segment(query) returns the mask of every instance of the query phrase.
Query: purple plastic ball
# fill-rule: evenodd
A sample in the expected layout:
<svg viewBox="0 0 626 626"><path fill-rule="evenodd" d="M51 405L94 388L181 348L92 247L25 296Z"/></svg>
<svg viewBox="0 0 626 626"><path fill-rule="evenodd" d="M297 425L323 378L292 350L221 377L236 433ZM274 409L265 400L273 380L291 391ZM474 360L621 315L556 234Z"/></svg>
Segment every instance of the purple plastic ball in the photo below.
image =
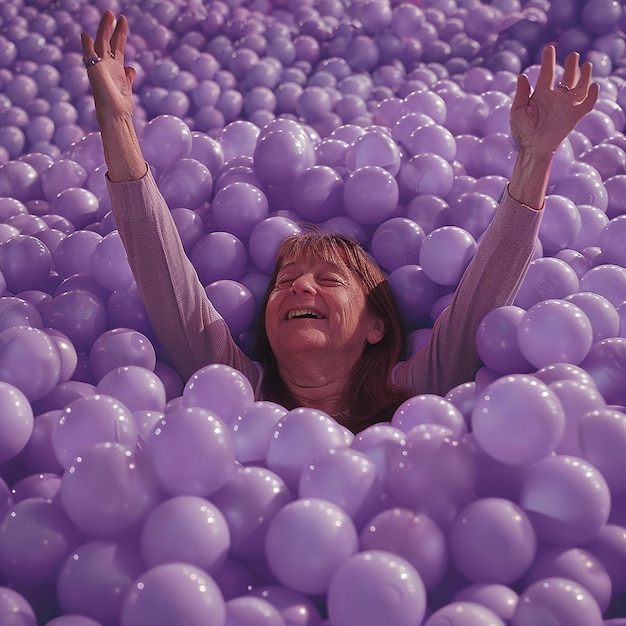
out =
<svg viewBox="0 0 626 626"><path fill-rule="evenodd" d="M158 115L147 123L140 135L140 142L148 163L161 173L172 163L189 155L192 145L192 136L188 125L181 119L173 115Z"/></svg>
<svg viewBox="0 0 626 626"><path fill-rule="evenodd" d="M542 552L535 561L526 576L525 581L527 586L535 581L547 578L559 577L568 579L577 583L592 593L600 609L604 613L608 607L612 592L612 588L610 576L598 558L583 548L553 548Z"/></svg>
<svg viewBox="0 0 626 626"><path fill-rule="evenodd" d="M257 224L250 235L248 246L248 251L251 259L257 268L267 274L271 274L273 270L276 260L276 256L281 243L287 236L301 233L301 228L292 220L286 217L277 215L266 218Z"/></svg>
<svg viewBox="0 0 626 626"><path fill-rule="evenodd" d="M476 469L474 455L465 439L457 440L450 429L436 424L425 424L411 429L406 435L406 442L403 447L394 449L390 460L387 478L388 490L394 497L400 506L423 512L441 526L447 526L457 514L474 496Z"/></svg>
<svg viewBox="0 0 626 626"><path fill-rule="evenodd" d="M156 503L158 488L152 471L146 458L117 443L100 443L85 449L70 468L63 474L60 492L63 507L68 516L86 537L101 538L119 537L141 522Z"/></svg>
<svg viewBox="0 0 626 626"><path fill-rule="evenodd" d="M484 317L477 331L476 342L478 353L483 363L492 370L502 375L520 373L526 373L531 371L531 366L520 350L518 342L518 330L526 311L519 307L511 305L497 308Z"/></svg>
<svg viewBox="0 0 626 626"><path fill-rule="evenodd" d="M137 441L137 431L133 417L129 409L112 397L97 394L72 401L64 408L52 430L52 445L56 456L59 462L64 468L68 468L85 449L98 443L115 442L133 450Z"/></svg>
<svg viewBox="0 0 626 626"><path fill-rule="evenodd" d="M323 499L306 498L296 500L284 506L272 519L267 530L265 541L265 553L268 565L279 581L291 588L306 594L319 594L327 592L334 574L341 565L358 551L358 536L352 521L345 511L336 505ZM319 559L319 554L325 554L325 559Z"/></svg>
<svg viewBox="0 0 626 626"><path fill-rule="evenodd" d="M80 540L80 533L65 513L58 500L41 497L31 497L18 502L6 515L0 529L0 570L4 576L13 583L35 586L54 583L61 567L65 559Z"/></svg>
<svg viewBox="0 0 626 626"><path fill-rule="evenodd" d="M160 173L158 181L160 191L171 208L187 208L193 210L199 209L204 203L209 201L213 188L213 178L207 166L195 159L187 157L179 159L169 165Z"/></svg>
<svg viewBox="0 0 626 626"><path fill-rule="evenodd" d="M454 180L454 173L451 165L441 156L432 152L422 152L411 157L407 160L402 162L399 174L399 180L403 188L413 195L428 194L444 198L450 193Z"/></svg>
<svg viewBox="0 0 626 626"><path fill-rule="evenodd" d="M265 540L269 524L274 517L284 506L293 501L294 497L281 478L271 471L261 467L252 466L237 468L226 484L210 496L212 501L219 509L227 521L230 534L230 555L246 560L264 558Z"/></svg>
<svg viewBox="0 0 626 626"><path fill-rule="evenodd" d="M567 578L552 577L540 579L528 586L520 595L519 601L511 622L512 626L534 626L537 622L538 616L544 616L557 623L568 624L572 626L586 626L590 624L602 624L602 614L592 594L584 587Z"/></svg>
<svg viewBox="0 0 626 626"><path fill-rule="evenodd" d="M151 369L138 365L123 365L108 371L97 383L95 389L96 393L111 396L119 401L131 411L148 410L163 411L166 403L166 395L164 386L159 377Z"/></svg>
<svg viewBox="0 0 626 626"><path fill-rule="evenodd" d="M198 567L210 574L216 573L224 563L230 546L230 534L228 525L224 516L214 503L198 496L180 495L165 500L156 506L146 518L140 533L140 543L143 559L148 567L170 562L184 562Z"/></svg>
<svg viewBox="0 0 626 626"><path fill-rule="evenodd" d="M154 428L146 443L146 451L162 489L170 495L191 495L206 497L215 492L227 482L235 470L235 453L231 435L227 427L217 416L202 408L196 407L173 406L166 412L164 417ZM182 457L186 458L184 464L179 463Z"/></svg>
<svg viewBox="0 0 626 626"><path fill-rule="evenodd" d="M190 257L193 264L203 285L207 285L215 281L225 279L237 281L244 274L247 264L247 256L245 247L241 240L230 232L216 231L204 235L196 244L192 250Z"/></svg>
<svg viewBox="0 0 626 626"><path fill-rule="evenodd" d="M90 261L90 266L91 272L99 284L110 292L114 291L124 284L134 280L122 241L118 231L115 230L105 235L101 240L96 243Z"/></svg>
<svg viewBox="0 0 626 626"><path fill-rule="evenodd" d="M427 591L433 590L442 579L449 562L449 552L444 533L428 516L405 508L396 507L383 511L372 518L360 532L360 543L362 550L382 550L399 556L407 560L418 572Z"/></svg>
<svg viewBox="0 0 626 626"><path fill-rule="evenodd" d="M383 483L375 464L364 454L354 449L346 448L337 450L329 450L318 455L308 467L301 474L298 486L298 497L303 498L314 498L327 500L339 506L350 516L358 530L380 510L383 494ZM335 476L342 476L340 481L333 480Z"/></svg>
<svg viewBox="0 0 626 626"><path fill-rule="evenodd" d="M581 308L565 300L548 299L534 305L527 310L519 325L517 334L520 351L533 366L540 368L552 363L567 362L577 365L586 357L593 343L593 333L590 320Z"/></svg>
<svg viewBox="0 0 626 626"><path fill-rule="evenodd" d="M605 479L597 468L577 457L562 455L558 455L545 458L529 468L522 482L519 500L520 506L525 510L533 525L539 540L554 545L580 545L593 539L608 520L611 503L610 491Z"/></svg>
<svg viewBox="0 0 626 626"><path fill-rule="evenodd" d="M212 577L203 570L193 565L182 563L165 563L149 569L140 575L130 588L122 606L120 626L136 626L149 623L154 626L164 626L177 623L192 626L204 626L208 624L225 625L226 611L223 595Z"/></svg>
<svg viewBox="0 0 626 626"><path fill-rule="evenodd" d="M426 595L423 581L412 565L403 558L381 550L366 550L356 554L343 563L332 578L328 592L328 604L329 618L335 626L352 626L357 623L363 626L376 626L382 623L394 624L398 626L409 626L421 622L426 612Z"/></svg>
<svg viewBox="0 0 626 626"><path fill-rule="evenodd" d="M127 328L115 328L105 332L97 338L91 348L89 355L90 368L96 379L100 380L104 375L120 366L131 365L136 365L153 371L156 364L156 355L153 345L147 337L138 331Z"/></svg>
<svg viewBox="0 0 626 626"><path fill-rule="evenodd" d="M484 452L502 463L521 466L530 465L546 457L555 450L563 435L565 427L565 416L558 398L546 385L533 377L520 374L500 378L487 387L477 400L472 411L472 430L477 443Z"/></svg>
<svg viewBox="0 0 626 626"><path fill-rule="evenodd" d="M222 364L213 364L201 368L190 377L185 385L182 396L184 407L198 407L214 413L227 425L232 424L236 418L254 402L254 391L248 379L236 369Z"/></svg>
<svg viewBox="0 0 626 626"><path fill-rule="evenodd" d="M258 401L241 411L231 425L237 460L245 464L249 463L264 464L266 457L271 435L280 419L288 412L285 408L275 403L266 401Z"/></svg>
<svg viewBox="0 0 626 626"><path fill-rule="evenodd" d="M315 164L314 148L310 140L306 139L303 134L281 129L269 131L268 133L260 135L253 154L254 170L256 174L263 182L280 187L285 187L291 185L303 171Z"/></svg>
<svg viewBox="0 0 626 626"><path fill-rule="evenodd" d="M301 476L304 471L319 454L327 450L346 448L350 445L353 437L349 432L326 414L318 410L302 407L290 411L278 422L270 440L266 459L267 467L279 475L291 490L295 492Z"/></svg>
<svg viewBox="0 0 626 626"><path fill-rule="evenodd" d="M40 240L33 236L20 234L0 243L0 269L6 282L6 288L13 293L18 293L26 290L42 288L50 273L52 265L52 257L50 251Z"/></svg>
<svg viewBox="0 0 626 626"><path fill-rule="evenodd" d="M451 558L458 570L470 581L510 584L519 579L528 569L534 560L537 548L535 533L528 517L518 505L507 499L490 497L478 499L470 503L460 512L450 527L449 544ZM498 537L499 545L497 551L487 537Z"/></svg>
<svg viewBox="0 0 626 626"><path fill-rule="evenodd" d="M61 357L56 344L45 331L27 326L10 327L0 333L0 380L20 390L29 401L35 401L44 397L58 384L61 374Z"/></svg>
<svg viewBox="0 0 626 626"><path fill-rule="evenodd" d="M255 313L255 301L251 292L241 283L233 280L224 279L211 282L205 289L207 295L219 314L224 318L232 335L237 337L247 330L253 321Z"/></svg>
<svg viewBox="0 0 626 626"><path fill-rule="evenodd" d="M626 490L622 465L622 452L624 448L624 436L626 432L626 413L608 408L601 408L586 413L580 421L579 432L581 455L584 459L599 469L607 481L612 494L623 494Z"/></svg>
<svg viewBox="0 0 626 626"><path fill-rule="evenodd" d="M421 266L428 277L436 283L445 286L455 286L459 281L476 250L477 244L473 237L465 230L456 226L444 226L430 232L421 245L419 257Z"/></svg>
<svg viewBox="0 0 626 626"><path fill-rule="evenodd" d="M425 621L424 626L437 626L441 623L452 626L505 626L505 622L493 611L489 608L479 603L472 601L454 601L437 610ZM446 620L442 622L439 620Z"/></svg>
<svg viewBox="0 0 626 626"><path fill-rule="evenodd" d="M37 618L31 605L22 594L8 587L4 586L0 588L0 618L9 622L14 622L16 626L38 626Z"/></svg>
<svg viewBox="0 0 626 626"><path fill-rule="evenodd" d="M626 338L622 337L603 339L593 345L581 366L591 377L608 404L626 406Z"/></svg>
<svg viewBox="0 0 626 626"><path fill-rule="evenodd" d="M419 394L403 402L394 413L390 425L406 433L416 426L427 424L438 424L450 429L457 439L467 432L467 428L463 416L459 410L447 400L434 394Z"/></svg>
<svg viewBox="0 0 626 626"><path fill-rule="evenodd" d="M391 217L397 208L399 197L399 188L396 179L388 170L376 165L367 165L353 171L345 181L343 189L343 201L345 209L349 216L358 222L366 225L379 223Z"/></svg>
<svg viewBox="0 0 626 626"><path fill-rule="evenodd" d="M327 165L318 164L303 171L293 183L293 195L294 209L303 219L318 223L333 217L339 213L342 205L343 180L336 170ZM316 150L316 154L319 164L319 154Z"/></svg>
<svg viewBox="0 0 626 626"><path fill-rule="evenodd" d="M248 182L235 182L220 189L215 195L212 205L213 215L217 227L232 234L240 239L244 240L248 238L255 226L268 216L269 208L267 197L260 189Z"/></svg>
<svg viewBox="0 0 626 626"><path fill-rule="evenodd" d="M420 248L425 237L424 232L419 224L408 218L396 217L385 221L377 228L372 237L371 244L371 251L379 265L390 272L404 265L418 264Z"/></svg>

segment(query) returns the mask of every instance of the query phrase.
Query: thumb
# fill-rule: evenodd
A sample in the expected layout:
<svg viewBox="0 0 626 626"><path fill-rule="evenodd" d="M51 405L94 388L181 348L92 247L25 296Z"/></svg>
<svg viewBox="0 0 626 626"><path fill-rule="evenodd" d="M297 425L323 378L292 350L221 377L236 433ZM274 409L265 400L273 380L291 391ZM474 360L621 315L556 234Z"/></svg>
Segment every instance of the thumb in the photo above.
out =
<svg viewBox="0 0 626 626"><path fill-rule="evenodd" d="M137 73L134 67L130 66L125 66L124 69L126 77L131 88L133 84L136 77Z"/></svg>

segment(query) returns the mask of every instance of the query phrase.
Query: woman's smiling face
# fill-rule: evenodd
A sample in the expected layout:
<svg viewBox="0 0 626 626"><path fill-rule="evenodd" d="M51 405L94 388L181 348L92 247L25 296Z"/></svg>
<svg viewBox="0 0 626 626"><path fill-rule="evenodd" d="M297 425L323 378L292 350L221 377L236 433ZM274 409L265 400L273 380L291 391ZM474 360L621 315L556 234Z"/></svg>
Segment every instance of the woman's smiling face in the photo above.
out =
<svg viewBox="0 0 626 626"><path fill-rule="evenodd" d="M368 312L365 294L360 282L350 269L342 262L333 263L324 260L303 259L289 261L281 267L267 302L265 313L266 332L272 349L278 360L284 362L290 354L325 351L336 356L348 366L360 357L367 343L376 343L383 335L383 322Z"/></svg>

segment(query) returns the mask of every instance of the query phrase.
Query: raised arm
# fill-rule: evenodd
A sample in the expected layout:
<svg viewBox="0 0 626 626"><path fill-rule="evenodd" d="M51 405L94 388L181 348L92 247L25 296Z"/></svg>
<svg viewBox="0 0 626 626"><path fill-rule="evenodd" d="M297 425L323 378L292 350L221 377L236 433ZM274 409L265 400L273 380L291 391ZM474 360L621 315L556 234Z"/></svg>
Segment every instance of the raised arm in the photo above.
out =
<svg viewBox="0 0 626 626"><path fill-rule="evenodd" d="M133 124L133 108L132 86L136 70L124 66L124 53L129 25L123 15L116 21L112 11L106 10L103 15L94 41L86 32L81 35L83 54L93 93L107 167L107 182L113 214L140 294L157 337L180 374L185 381L199 368L212 363L223 363L243 371L255 388L259 380L259 369L239 348L231 336L227 325L211 304L192 264L187 257L170 212L145 162Z"/></svg>
<svg viewBox="0 0 626 626"><path fill-rule="evenodd" d="M434 393L443 395L458 384L472 380L481 364L476 348L476 332L484 316L495 308L512 303L531 260L540 223L552 160L555 151L581 118L592 109L598 94L598 86L591 83L591 64L585 63L578 69L579 57L575 52L566 57L563 80L554 87L555 67L555 47L549 46L544 50L537 85L532 93L527 76L520 76L511 110L511 130L518 149L515 167L503 199L490 225L484 234L475 255L459 283L452 304L437 318L428 344L409 360L396 367L395 383L417 393Z"/></svg>

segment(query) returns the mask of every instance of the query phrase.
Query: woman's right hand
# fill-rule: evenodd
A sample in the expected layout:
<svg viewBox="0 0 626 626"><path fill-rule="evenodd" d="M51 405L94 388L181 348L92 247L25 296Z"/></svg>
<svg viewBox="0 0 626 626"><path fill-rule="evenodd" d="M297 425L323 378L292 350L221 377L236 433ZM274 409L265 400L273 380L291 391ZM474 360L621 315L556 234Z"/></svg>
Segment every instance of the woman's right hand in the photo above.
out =
<svg viewBox="0 0 626 626"><path fill-rule="evenodd" d="M120 16L117 21L112 11L107 9L103 14L94 41L89 34L82 32L81 39L83 57L86 60L95 56L101 59L98 63L87 66L87 71L93 93L98 121L101 127L106 126L108 121L119 117L131 119L134 106L132 91L132 85L136 75L135 68L124 65L124 56L128 30L128 23L124 15Z"/></svg>
<svg viewBox="0 0 626 626"><path fill-rule="evenodd" d="M81 34L82 49L95 103L96 114L101 133L106 163L108 167L108 177L113 182L136 181L146 175L146 165L134 127L132 118L134 107L132 87L136 74L135 68L124 65L124 56L128 30L128 22L124 16L120 16L116 23L115 16L109 9L103 13L94 41L86 32ZM91 57L101 59L92 65L87 62Z"/></svg>

